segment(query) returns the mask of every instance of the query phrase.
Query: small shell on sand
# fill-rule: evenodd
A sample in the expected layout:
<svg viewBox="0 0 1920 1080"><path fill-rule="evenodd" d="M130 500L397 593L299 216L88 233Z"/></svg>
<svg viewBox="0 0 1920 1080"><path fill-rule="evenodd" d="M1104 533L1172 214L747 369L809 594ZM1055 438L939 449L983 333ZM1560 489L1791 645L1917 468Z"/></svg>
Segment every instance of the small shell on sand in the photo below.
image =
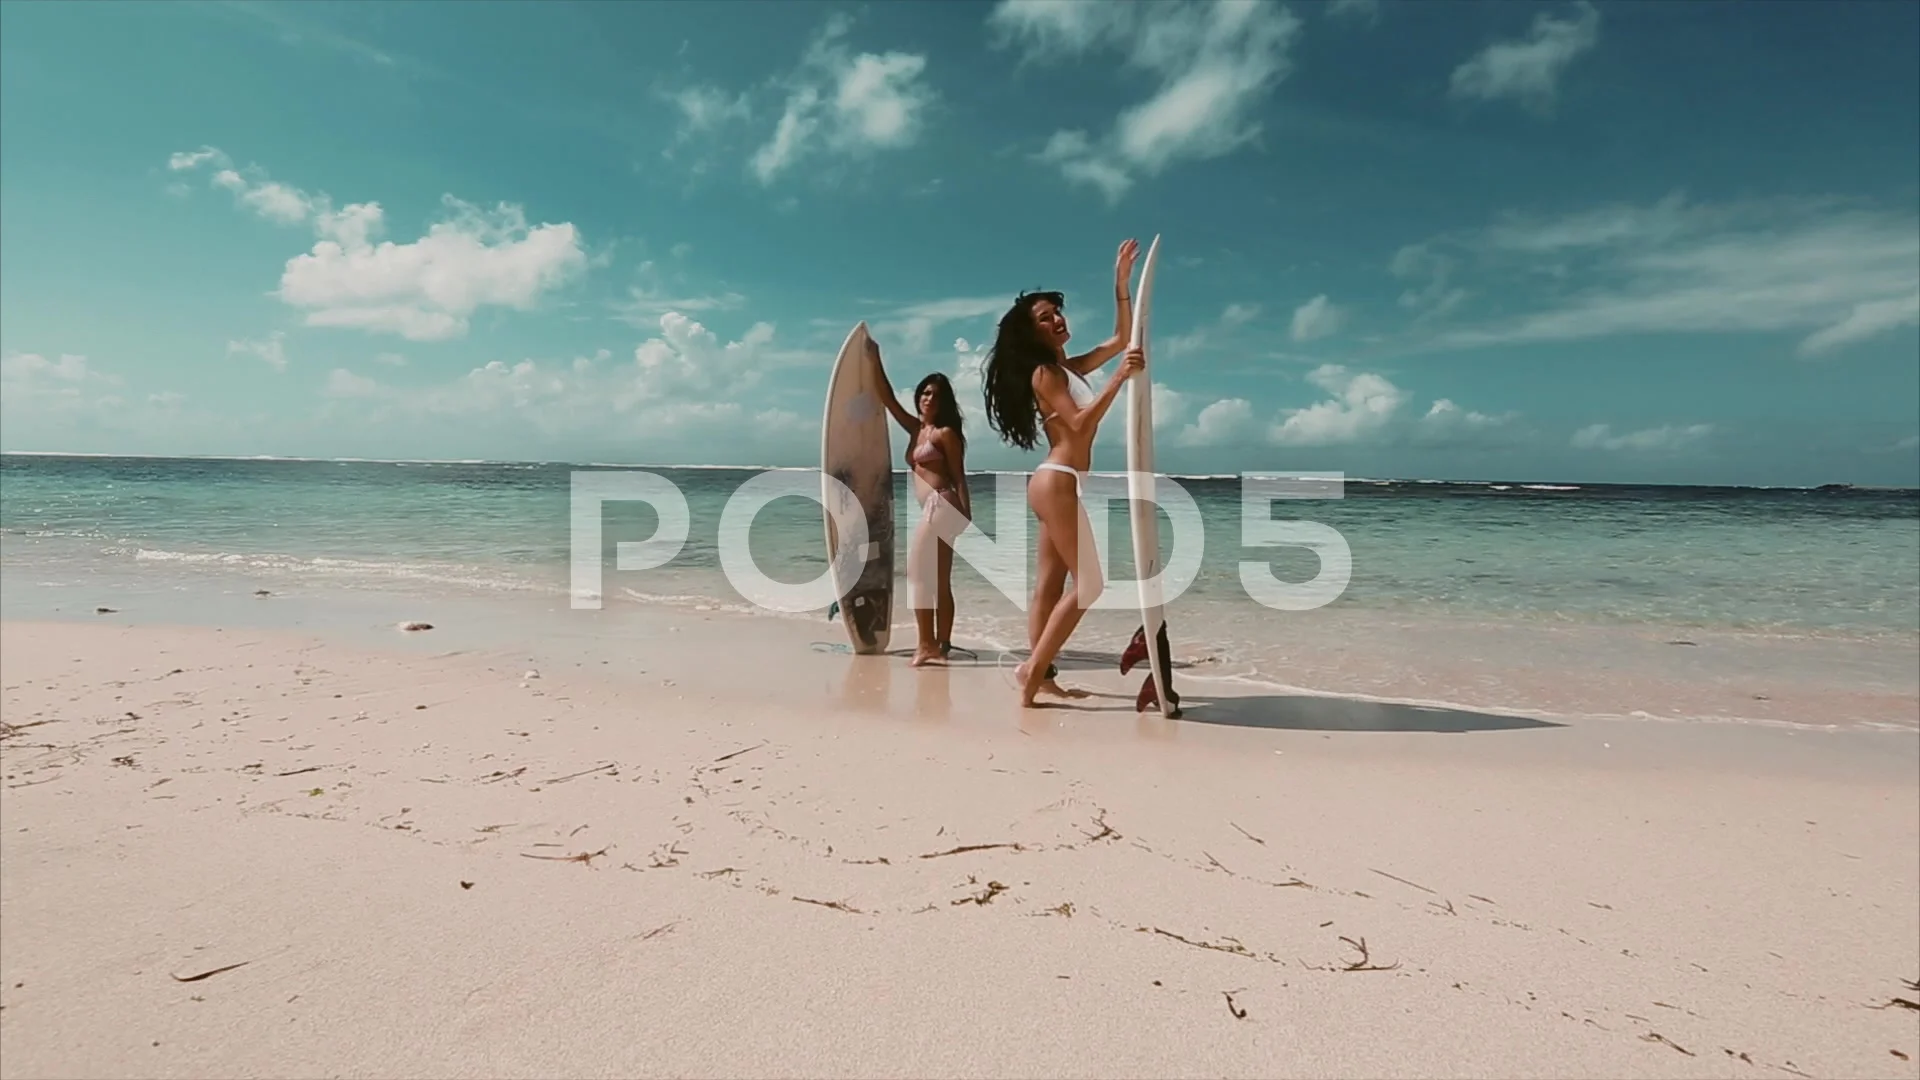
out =
<svg viewBox="0 0 1920 1080"><path fill-rule="evenodd" d="M405 631L420 631L433 629L433 624L421 621L406 621L398 624L398 629Z"/></svg>

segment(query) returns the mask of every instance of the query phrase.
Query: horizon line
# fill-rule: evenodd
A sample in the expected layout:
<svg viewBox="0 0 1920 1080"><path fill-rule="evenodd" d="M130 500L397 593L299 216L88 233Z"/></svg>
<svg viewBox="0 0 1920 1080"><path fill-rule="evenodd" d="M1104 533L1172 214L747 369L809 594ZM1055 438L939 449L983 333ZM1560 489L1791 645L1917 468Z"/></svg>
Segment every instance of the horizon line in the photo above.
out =
<svg viewBox="0 0 1920 1080"><path fill-rule="evenodd" d="M574 467L752 471L818 471L818 466L745 465L577 461L561 459L409 458L316 457L285 455L156 454L25 450L0 450L0 457L20 457L181 461L232 461L410 465L570 466ZM1841 481L1810 485L1634 481L1570 481L1562 479L1382 477L1343 476L1342 482L1360 484L1450 484L1466 486L1514 485L1539 489L1578 490L1585 487L1714 488L1740 490L1812 491L1828 487L1868 491L1920 493L1920 486L1865 484ZM1247 472L1227 473L1155 473L1172 480L1230 480L1248 476ZM968 475L1031 475L1033 470L968 469ZM1093 470L1090 475L1121 478L1127 473ZM1291 475L1277 470L1253 470L1254 474ZM1305 470L1305 474L1322 475L1331 470Z"/></svg>

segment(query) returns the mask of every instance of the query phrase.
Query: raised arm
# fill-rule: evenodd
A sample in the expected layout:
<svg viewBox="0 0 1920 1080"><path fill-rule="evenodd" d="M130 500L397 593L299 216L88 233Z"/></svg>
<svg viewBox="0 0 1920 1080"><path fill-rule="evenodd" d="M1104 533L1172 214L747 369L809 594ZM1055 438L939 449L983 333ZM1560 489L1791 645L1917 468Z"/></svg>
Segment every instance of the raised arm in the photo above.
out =
<svg viewBox="0 0 1920 1080"><path fill-rule="evenodd" d="M1092 401L1083 408L1076 403L1068 389L1064 373L1052 366L1044 367L1035 372L1035 392L1044 410L1060 419L1074 435L1084 435L1096 429L1113 403L1123 383L1144 366L1144 354L1137 349L1127 351L1126 360Z"/></svg>
<svg viewBox="0 0 1920 1080"><path fill-rule="evenodd" d="M1113 335L1085 353L1067 358L1066 365L1079 374L1086 376L1126 349L1130 337L1133 314L1130 292L1131 276L1138 249L1137 241L1130 238L1121 244L1115 263L1115 289L1116 311L1115 326Z"/></svg>
<svg viewBox="0 0 1920 1080"><path fill-rule="evenodd" d="M899 402L884 369L878 344L869 338L867 344L867 355L874 368L878 380L882 389L883 402L894 419L911 435L917 431L921 423L916 415L907 411Z"/></svg>

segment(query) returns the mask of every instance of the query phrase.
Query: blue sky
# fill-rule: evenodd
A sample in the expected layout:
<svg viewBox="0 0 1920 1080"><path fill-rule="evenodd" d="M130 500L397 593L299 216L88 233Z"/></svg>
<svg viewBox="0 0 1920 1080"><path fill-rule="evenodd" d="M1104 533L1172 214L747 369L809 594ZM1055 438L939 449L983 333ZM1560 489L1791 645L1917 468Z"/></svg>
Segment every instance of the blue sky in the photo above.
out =
<svg viewBox="0 0 1920 1080"><path fill-rule="evenodd" d="M6 450L812 464L832 354L856 320L874 325L897 385L943 369L960 383L977 468L1028 468L1039 458L1005 449L980 418L977 360L998 315L1021 288L1061 288L1080 344L1110 332L1112 255L1122 238L1162 236L1153 354L1162 466L1176 472L1330 468L1362 476L1920 485L1920 4L1532 3L934 4L238 4L181 2L6 5L0 12L0 356L0 443ZM1123 468L1114 414L1096 467Z"/></svg>

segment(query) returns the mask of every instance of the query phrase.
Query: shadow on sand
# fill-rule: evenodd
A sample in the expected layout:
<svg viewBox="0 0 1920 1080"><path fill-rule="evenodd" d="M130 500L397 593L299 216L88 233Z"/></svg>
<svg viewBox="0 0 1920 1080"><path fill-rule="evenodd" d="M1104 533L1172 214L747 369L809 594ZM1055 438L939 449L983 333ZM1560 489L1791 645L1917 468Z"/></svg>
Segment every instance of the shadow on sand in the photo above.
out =
<svg viewBox="0 0 1920 1080"><path fill-rule="evenodd" d="M1301 694L1267 694L1215 697L1181 694L1179 721L1270 730L1368 733L1461 733L1553 729L1567 725L1529 717L1500 715L1462 709ZM1133 694L1087 690L1085 697L1049 705L1070 711L1133 712ZM1008 670L1025 659L1025 652L982 650L979 654L958 646L943 667L1001 667ZM1064 650L1055 661L1061 672L1117 670L1119 653L1089 650ZM819 651L851 652L845 645L821 642L813 646ZM912 656L912 649L889 648L886 655L903 659ZM1192 663L1175 661L1175 670L1191 667ZM1146 667L1142 663L1133 673L1136 679Z"/></svg>
<svg viewBox="0 0 1920 1080"><path fill-rule="evenodd" d="M1566 725L1532 718L1497 715L1458 709L1302 695L1258 695L1242 697L1204 698L1182 695L1180 720L1198 723L1266 729L1335 732L1404 732L1459 733L1557 728Z"/></svg>
<svg viewBox="0 0 1920 1080"><path fill-rule="evenodd" d="M950 656L946 658L947 665L956 667L977 666L1010 668L1024 661L1029 653L1025 651L976 650L956 644ZM1054 663L1059 671L1117 671L1120 659L1119 652L1067 649L1056 655ZM842 642L817 642L812 645L813 651L851 654L852 650ZM903 659L912 658L915 647L892 645L882 655ZM1193 666L1191 662L1175 660L1174 670L1182 670Z"/></svg>

